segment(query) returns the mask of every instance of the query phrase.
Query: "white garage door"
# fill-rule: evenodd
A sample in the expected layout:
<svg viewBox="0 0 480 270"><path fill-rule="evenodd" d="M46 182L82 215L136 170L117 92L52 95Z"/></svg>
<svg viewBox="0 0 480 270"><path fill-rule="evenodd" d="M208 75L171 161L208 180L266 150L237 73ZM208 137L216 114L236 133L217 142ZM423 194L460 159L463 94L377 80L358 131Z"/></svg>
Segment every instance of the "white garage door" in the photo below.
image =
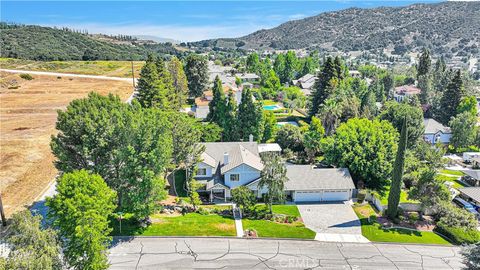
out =
<svg viewBox="0 0 480 270"><path fill-rule="evenodd" d="M323 201L344 201L349 200L350 194L351 193L347 190L332 190L330 191L325 191L323 194Z"/></svg>
<svg viewBox="0 0 480 270"><path fill-rule="evenodd" d="M298 202L317 202L321 201L322 197L322 193L319 191L297 191L295 194L295 201Z"/></svg>

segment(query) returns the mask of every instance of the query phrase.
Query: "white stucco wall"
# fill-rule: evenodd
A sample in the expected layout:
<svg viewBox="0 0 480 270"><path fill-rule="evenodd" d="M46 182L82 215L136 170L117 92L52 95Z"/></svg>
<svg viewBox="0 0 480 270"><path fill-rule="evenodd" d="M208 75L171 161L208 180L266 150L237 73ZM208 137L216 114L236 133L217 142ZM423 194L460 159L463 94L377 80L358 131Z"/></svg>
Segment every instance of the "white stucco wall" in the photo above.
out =
<svg viewBox="0 0 480 270"><path fill-rule="evenodd" d="M210 166L202 162L201 161L198 165L197 163L197 168L205 168L206 170L206 175L195 175L195 177L211 177L212 175L213 168ZM198 170L197 171L198 173Z"/></svg>
<svg viewBox="0 0 480 270"><path fill-rule="evenodd" d="M433 144L437 143L435 142L437 134L440 135L440 142L444 144L448 144L450 142L451 134L447 133L448 134L445 134L441 132L440 132L436 134L424 134L424 138L429 142Z"/></svg>
<svg viewBox="0 0 480 270"><path fill-rule="evenodd" d="M260 177L260 171L253 168L247 165L243 164L229 171L224 174L225 184L227 186L231 188L234 188L238 186L244 185ZM230 181L230 175L233 174L237 174L241 175L239 181L233 181L235 182Z"/></svg>
<svg viewBox="0 0 480 270"><path fill-rule="evenodd" d="M207 106L196 106L195 111L195 116L196 118L205 119L207 116L209 112L209 107Z"/></svg>

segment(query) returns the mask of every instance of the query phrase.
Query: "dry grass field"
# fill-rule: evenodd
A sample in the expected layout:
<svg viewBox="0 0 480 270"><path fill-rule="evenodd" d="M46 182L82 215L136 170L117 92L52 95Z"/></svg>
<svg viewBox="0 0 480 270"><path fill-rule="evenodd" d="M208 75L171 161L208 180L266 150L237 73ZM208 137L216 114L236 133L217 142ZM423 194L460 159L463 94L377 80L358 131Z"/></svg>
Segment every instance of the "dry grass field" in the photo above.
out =
<svg viewBox="0 0 480 270"><path fill-rule="evenodd" d="M92 79L69 77L43 76L33 75L34 80L26 80L15 74L0 72L0 190L7 216L32 203L52 181L57 173L52 163L54 159L49 146L51 134L55 134L56 110L65 109L69 102L78 98L85 97L89 92L94 91L104 94L113 93L119 95L124 101L132 94L132 83L120 81Z"/></svg>
<svg viewBox="0 0 480 270"><path fill-rule="evenodd" d="M55 72L60 73L85 74L86 75L100 75L114 77L132 78L132 69L130 61L37 61L20 59L6 58L0 58L0 64L1 68L6 69L28 70L33 71ZM135 76L138 76L143 65L144 65L144 61L133 61Z"/></svg>

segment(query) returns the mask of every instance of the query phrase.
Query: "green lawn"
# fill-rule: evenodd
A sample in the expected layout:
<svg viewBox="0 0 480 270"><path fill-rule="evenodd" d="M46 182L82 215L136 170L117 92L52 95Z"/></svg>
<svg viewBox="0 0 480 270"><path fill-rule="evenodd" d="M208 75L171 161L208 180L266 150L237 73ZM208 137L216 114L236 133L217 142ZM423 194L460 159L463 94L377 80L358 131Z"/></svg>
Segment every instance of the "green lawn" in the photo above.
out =
<svg viewBox="0 0 480 270"><path fill-rule="evenodd" d="M402 189L400 196L400 203L415 203L419 201L413 200L409 200L407 191L406 191ZM382 205L388 205L388 199L389 191L388 191L382 196L378 193L374 192L375 195L376 193L376 197L380 199Z"/></svg>
<svg viewBox="0 0 480 270"><path fill-rule="evenodd" d="M272 221L264 220L253 220L244 218L242 221L244 229L253 229L257 232L259 237L286 238L291 238L314 239L316 233L305 227L303 223L299 222L295 222L291 224L285 224L277 223ZM300 217L300 214L296 205L273 205L272 209L275 214L283 214L291 216ZM257 204L255 207L258 211L266 209L266 206L263 204Z"/></svg>
<svg viewBox="0 0 480 270"><path fill-rule="evenodd" d="M434 177L439 181L443 182L450 181L448 182L453 182L453 187L457 189L460 188L467 186L463 183L464 182L459 181L457 176L449 176L438 174Z"/></svg>
<svg viewBox="0 0 480 270"><path fill-rule="evenodd" d="M461 176L466 175L461 171L453 170L443 169L439 171L441 172L439 173L454 175Z"/></svg>
<svg viewBox="0 0 480 270"><path fill-rule="evenodd" d="M293 238L310 239L314 239L316 234L315 232L307 228L301 223L298 222L290 224L282 224L271 221L263 220L258 220L242 219L243 226L244 230L249 229L254 229L257 233L259 237L284 238Z"/></svg>
<svg viewBox="0 0 480 270"><path fill-rule="evenodd" d="M371 241L378 242L386 242L409 243L436 244L451 245L448 241L433 232L426 232L404 229L383 229L380 224L376 222L376 216L371 217L369 221L368 216L372 216L376 213L370 204L360 206L354 206L353 208L361 222L362 235Z"/></svg>
<svg viewBox="0 0 480 270"><path fill-rule="evenodd" d="M145 228L141 228L131 220L127 219L122 222L122 233L120 234L118 221L114 221L114 230L111 235L130 235L151 236L235 236L236 232L233 218L223 217L215 214L209 215L203 215L196 213L189 213L183 216L167 217L160 215L152 215L151 217L153 224Z"/></svg>
<svg viewBox="0 0 480 270"><path fill-rule="evenodd" d="M187 192L184 188L186 179L185 172L185 170L177 170L175 173L175 188L178 196L181 197L186 197L188 196Z"/></svg>
<svg viewBox="0 0 480 270"><path fill-rule="evenodd" d="M300 214L298 209L296 205L272 205L272 209L273 213L278 214L282 214L291 216L300 217ZM254 206L256 207L257 211L262 211L266 210L266 208L265 204L258 204Z"/></svg>
<svg viewBox="0 0 480 270"><path fill-rule="evenodd" d="M262 105L274 105L278 104L278 102L271 100L262 100Z"/></svg>

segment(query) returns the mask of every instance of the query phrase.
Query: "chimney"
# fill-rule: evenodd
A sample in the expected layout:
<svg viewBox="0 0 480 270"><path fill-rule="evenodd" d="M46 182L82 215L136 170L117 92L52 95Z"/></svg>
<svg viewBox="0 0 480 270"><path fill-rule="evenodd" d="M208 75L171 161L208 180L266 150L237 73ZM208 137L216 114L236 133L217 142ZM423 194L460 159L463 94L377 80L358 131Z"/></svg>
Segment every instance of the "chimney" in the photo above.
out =
<svg viewBox="0 0 480 270"><path fill-rule="evenodd" d="M224 165L227 165L229 162L229 155L226 151L224 154Z"/></svg>
<svg viewBox="0 0 480 270"><path fill-rule="evenodd" d="M253 136L251 133L249 136L249 142L253 142Z"/></svg>

